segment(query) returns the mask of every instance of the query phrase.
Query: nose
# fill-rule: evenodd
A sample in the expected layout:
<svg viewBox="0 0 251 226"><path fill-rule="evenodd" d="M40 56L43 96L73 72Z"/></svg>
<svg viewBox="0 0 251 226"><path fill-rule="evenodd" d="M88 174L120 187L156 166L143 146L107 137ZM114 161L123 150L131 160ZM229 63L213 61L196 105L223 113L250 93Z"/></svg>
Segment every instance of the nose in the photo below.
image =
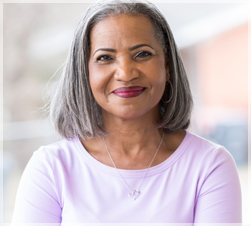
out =
<svg viewBox="0 0 251 226"><path fill-rule="evenodd" d="M139 77L139 72L136 64L133 60L128 57L122 57L118 62L116 66L115 79L119 81L123 81L128 82L133 80Z"/></svg>

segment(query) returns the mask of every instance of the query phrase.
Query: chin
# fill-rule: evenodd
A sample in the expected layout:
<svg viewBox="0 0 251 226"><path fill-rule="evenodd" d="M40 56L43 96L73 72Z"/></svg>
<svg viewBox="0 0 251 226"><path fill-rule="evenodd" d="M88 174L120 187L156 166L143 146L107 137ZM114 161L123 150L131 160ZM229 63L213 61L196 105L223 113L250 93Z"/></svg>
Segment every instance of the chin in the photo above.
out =
<svg viewBox="0 0 251 226"><path fill-rule="evenodd" d="M119 119L124 120L130 120L139 119L143 117L144 117L144 113L140 112L142 113L139 112L135 113L129 112L126 112L122 113L114 115L116 117Z"/></svg>
<svg viewBox="0 0 251 226"><path fill-rule="evenodd" d="M127 108L123 109L121 106L119 110L113 112L113 113L107 112L104 114L112 114L111 117L113 117L117 119L119 119L123 121L130 120L145 119L150 117L151 118L157 116L155 115L159 115L159 107L157 106L154 107L149 109L142 109L142 107L138 107L137 109Z"/></svg>

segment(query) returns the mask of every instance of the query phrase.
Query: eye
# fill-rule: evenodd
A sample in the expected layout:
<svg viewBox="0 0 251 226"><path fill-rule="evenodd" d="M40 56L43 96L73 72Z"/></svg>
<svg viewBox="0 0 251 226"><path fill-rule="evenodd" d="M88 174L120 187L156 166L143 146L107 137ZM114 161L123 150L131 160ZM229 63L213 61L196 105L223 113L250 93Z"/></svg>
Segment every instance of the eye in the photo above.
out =
<svg viewBox="0 0 251 226"><path fill-rule="evenodd" d="M102 55L98 57L97 60L99 62L105 62L113 60L113 58L108 55Z"/></svg>
<svg viewBox="0 0 251 226"><path fill-rule="evenodd" d="M142 51L138 53L137 53L135 57L133 58L146 58L153 55L151 54L153 53L151 53L147 51Z"/></svg>

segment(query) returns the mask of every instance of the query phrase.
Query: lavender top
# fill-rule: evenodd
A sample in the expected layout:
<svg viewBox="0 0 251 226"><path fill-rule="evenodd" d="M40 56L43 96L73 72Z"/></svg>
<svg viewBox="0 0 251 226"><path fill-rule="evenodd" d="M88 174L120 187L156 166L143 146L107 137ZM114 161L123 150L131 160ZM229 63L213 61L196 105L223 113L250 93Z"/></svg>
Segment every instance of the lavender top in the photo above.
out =
<svg viewBox="0 0 251 226"><path fill-rule="evenodd" d="M130 190L119 175L115 168L103 164L91 156L85 149L78 138L69 141L63 140L48 146L43 146L33 154L23 174L18 191L13 219L13 223L138 223L242 223L241 208L241 193L240 184L235 163L232 157L224 147L215 144L186 131L186 136L178 148L170 157L160 164L150 168L140 188L141 193L135 201L128 197ZM120 170L119 171L128 184L133 188L137 189L147 170Z"/></svg>

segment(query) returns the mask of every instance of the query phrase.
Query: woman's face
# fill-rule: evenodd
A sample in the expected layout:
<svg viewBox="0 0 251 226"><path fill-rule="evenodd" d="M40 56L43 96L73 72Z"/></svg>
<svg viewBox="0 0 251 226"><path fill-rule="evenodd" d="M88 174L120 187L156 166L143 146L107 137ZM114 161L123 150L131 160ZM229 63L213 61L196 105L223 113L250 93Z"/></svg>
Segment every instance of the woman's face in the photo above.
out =
<svg viewBox="0 0 251 226"><path fill-rule="evenodd" d="M91 31L90 35L91 47L89 63L89 73L90 85L94 96L97 102L102 108L103 117L110 116L114 116L123 119L131 119L149 114L153 117L159 117L159 108L158 104L163 94L168 77L167 76L168 69L165 63L165 57L162 49L155 37L155 30L149 19L141 15L136 16L121 14L121 15L110 17L97 23Z"/></svg>

